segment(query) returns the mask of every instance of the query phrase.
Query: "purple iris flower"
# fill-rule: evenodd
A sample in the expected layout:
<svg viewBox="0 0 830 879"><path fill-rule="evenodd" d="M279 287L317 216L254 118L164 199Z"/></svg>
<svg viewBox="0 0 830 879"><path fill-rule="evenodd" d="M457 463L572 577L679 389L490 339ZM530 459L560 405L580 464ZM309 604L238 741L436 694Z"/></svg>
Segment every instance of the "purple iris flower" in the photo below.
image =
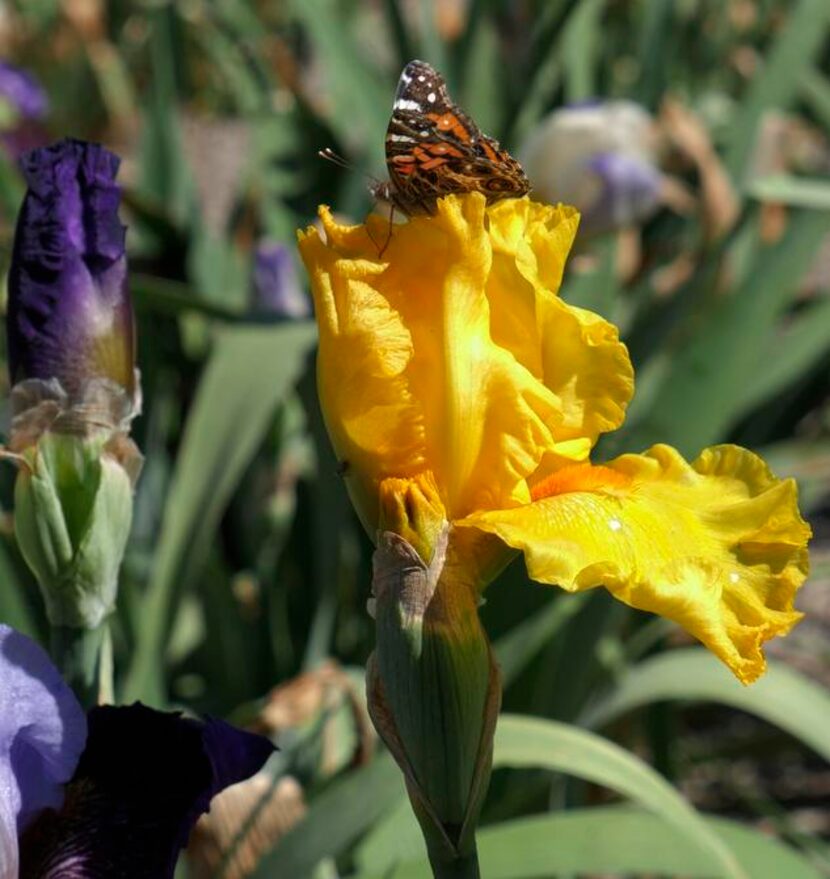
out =
<svg viewBox="0 0 830 879"><path fill-rule="evenodd" d="M267 739L235 728L215 718L204 722L183 718L180 714L158 712L139 704L126 707L97 707L86 717L46 655L35 643L5 626L0 626L0 879L18 879L18 839L20 879L44 879L55 876L79 879L108 876L137 879L173 877L177 857L198 817L208 809L212 796L259 771L274 749Z"/></svg>
<svg viewBox="0 0 830 879"><path fill-rule="evenodd" d="M309 299L301 287L291 252L283 243L265 239L257 245L254 255L253 278L253 293L255 310L272 316L292 319L308 317L311 312Z"/></svg>
<svg viewBox="0 0 830 879"><path fill-rule="evenodd" d="M63 681L43 649L26 637L7 626L0 624L0 879L18 879L18 836L42 809L60 807L63 801L63 786L72 776L85 743L87 732L86 718L72 691Z"/></svg>
<svg viewBox="0 0 830 879"><path fill-rule="evenodd" d="M8 101L21 117L31 120L43 118L48 113L49 105L46 93L34 77L29 73L6 62L0 61L0 96Z"/></svg>
<svg viewBox="0 0 830 879"><path fill-rule="evenodd" d="M108 380L123 388L131 399L135 392L133 310L127 286L125 230L118 217L120 191L115 181L120 159L99 145L68 139L26 154L20 162L28 187L18 220L8 284L9 297L7 325L9 365L13 385L25 379L57 380L72 401L81 396L85 384L92 378Z"/></svg>

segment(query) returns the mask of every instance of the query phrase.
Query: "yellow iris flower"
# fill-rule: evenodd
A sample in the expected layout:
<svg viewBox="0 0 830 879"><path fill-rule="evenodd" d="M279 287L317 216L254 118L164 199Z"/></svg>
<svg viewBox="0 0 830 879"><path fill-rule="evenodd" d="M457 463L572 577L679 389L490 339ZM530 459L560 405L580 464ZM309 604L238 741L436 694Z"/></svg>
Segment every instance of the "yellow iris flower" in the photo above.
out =
<svg viewBox="0 0 830 879"><path fill-rule="evenodd" d="M426 481L435 486L461 551L474 569L495 541L523 552L530 577L574 592L601 585L626 604L673 619L720 657L745 684L764 671L763 642L788 631L802 617L793 607L793 596L807 575L809 528L799 514L795 482L776 479L759 456L731 444L707 449L689 465L674 448L658 444L642 455L628 454L601 465L590 463L589 454L599 435L620 426L633 391L633 370L615 327L594 313L568 305L556 295L579 219L573 208L540 205L526 198L504 200L487 207L483 196L473 193L440 199L435 216L414 217L390 231L387 220L371 215L365 225L343 226L321 207L322 234L313 226L300 235L300 249L311 278L319 327L318 384L323 412L354 503L370 535L379 527L379 494L386 479Z"/></svg>

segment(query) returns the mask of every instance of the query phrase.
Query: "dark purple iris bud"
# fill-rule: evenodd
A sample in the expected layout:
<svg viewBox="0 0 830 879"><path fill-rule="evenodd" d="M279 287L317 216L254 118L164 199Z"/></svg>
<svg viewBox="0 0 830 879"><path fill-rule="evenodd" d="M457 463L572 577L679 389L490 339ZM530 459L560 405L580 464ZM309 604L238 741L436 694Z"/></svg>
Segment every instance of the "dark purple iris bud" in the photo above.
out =
<svg viewBox="0 0 830 879"><path fill-rule="evenodd" d="M49 107L48 98L45 91L31 74L6 62L0 61L0 98L4 98L14 109L20 117L31 120L41 119L47 114Z"/></svg>
<svg viewBox="0 0 830 879"><path fill-rule="evenodd" d="M293 319L308 317L311 313L310 300L301 287L292 254L284 244L271 240L263 240L257 246L254 254L253 277L253 292L254 306L257 311L271 316Z"/></svg>
<svg viewBox="0 0 830 879"><path fill-rule="evenodd" d="M116 876L126 879L137 879L173 877L176 861L198 817L209 808L211 798L220 791L257 773L274 750L269 740L214 719L203 722L187 719L176 713L161 713L138 704L128 707L98 707L88 714L89 736L72 781L68 784L62 810L45 812L22 836L20 879L43 879L54 876L81 879Z"/></svg>
<svg viewBox="0 0 830 879"><path fill-rule="evenodd" d="M115 383L132 399L135 391L133 311L127 285L125 230L119 219L120 190L115 181L120 159L99 145L68 139L24 155L21 164L28 188L18 219L9 277L8 330L8 353L12 384L28 379L57 380L72 402L82 397L86 383L95 378Z"/></svg>

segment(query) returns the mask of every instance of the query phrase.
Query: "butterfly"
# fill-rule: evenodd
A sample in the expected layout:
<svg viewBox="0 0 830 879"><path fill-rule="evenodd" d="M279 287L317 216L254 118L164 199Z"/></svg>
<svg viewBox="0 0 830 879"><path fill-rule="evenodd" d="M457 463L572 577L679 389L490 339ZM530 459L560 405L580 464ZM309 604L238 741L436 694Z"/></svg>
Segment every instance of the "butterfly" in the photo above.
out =
<svg viewBox="0 0 830 879"><path fill-rule="evenodd" d="M385 140L386 162L390 180L371 185L370 190L375 198L386 201L407 215L435 213L437 199L447 194L476 191L484 194L489 202L508 197L520 197L529 191L530 184L520 164L493 139L483 134L471 118L452 102L443 77L425 61L413 60L406 65L400 76Z"/></svg>

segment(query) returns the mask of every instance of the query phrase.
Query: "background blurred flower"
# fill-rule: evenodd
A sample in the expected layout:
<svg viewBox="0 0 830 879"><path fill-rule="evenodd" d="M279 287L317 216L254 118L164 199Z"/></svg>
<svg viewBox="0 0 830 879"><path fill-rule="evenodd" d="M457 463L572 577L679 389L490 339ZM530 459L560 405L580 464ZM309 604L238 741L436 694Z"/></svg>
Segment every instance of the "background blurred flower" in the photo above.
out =
<svg viewBox="0 0 830 879"><path fill-rule="evenodd" d="M277 241L265 239L259 242L255 248L252 283L254 310L276 317L293 318L309 317L311 311L310 301L300 284L292 252L283 244Z"/></svg>
<svg viewBox="0 0 830 879"><path fill-rule="evenodd" d="M68 870L76 878L120 875L123 879L172 876L178 855L199 815L208 810L213 795L259 771L274 749L267 738L237 729L216 718L201 722L141 706L94 708L88 717L45 653L36 643L10 628L0 624L0 879L18 879L18 852L20 877L57 876Z"/></svg>
<svg viewBox="0 0 830 879"><path fill-rule="evenodd" d="M39 119L45 116L49 108L48 96L33 75L5 61L0 61L0 97L7 102L17 115L26 119Z"/></svg>
<svg viewBox="0 0 830 879"><path fill-rule="evenodd" d="M599 233L642 222L652 214L660 203L662 179L655 152L655 136L653 120L643 108L631 101L609 101L583 104L554 111L531 133L520 152L520 156L533 188L534 196L543 202L573 204L582 214L580 232Z"/></svg>
<svg viewBox="0 0 830 879"><path fill-rule="evenodd" d="M10 156L15 157L42 144L46 138L46 133L42 123L49 111L49 102L45 91L31 74L6 62L0 61L0 138Z"/></svg>

